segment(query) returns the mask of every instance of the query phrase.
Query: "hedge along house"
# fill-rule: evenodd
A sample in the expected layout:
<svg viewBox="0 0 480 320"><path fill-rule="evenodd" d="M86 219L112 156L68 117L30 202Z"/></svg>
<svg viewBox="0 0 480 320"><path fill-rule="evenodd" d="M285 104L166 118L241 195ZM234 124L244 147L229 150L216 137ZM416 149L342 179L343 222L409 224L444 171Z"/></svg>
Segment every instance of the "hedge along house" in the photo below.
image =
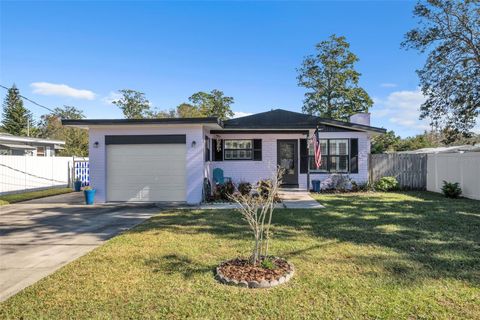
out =
<svg viewBox="0 0 480 320"><path fill-rule="evenodd" d="M358 183L368 181L368 156L370 152L370 139L372 135L385 133L385 129L371 127L369 114L358 114L351 117L349 123L279 109L221 122L216 118L128 119L106 120L61 120L64 125L89 129L89 150L91 183L97 191L96 202L134 201L159 202L184 202L196 204L202 201L205 177L212 181L213 168L222 168L226 177L231 177L234 182L244 181L254 183L261 179L269 178L276 165L284 167L286 171L283 181L285 187L295 187L307 189L309 183L307 179L323 180L333 173L345 173ZM313 157L313 148L309 147L312 135L318 127L322 154L322 166L317 169L309 159Z"/></svg>

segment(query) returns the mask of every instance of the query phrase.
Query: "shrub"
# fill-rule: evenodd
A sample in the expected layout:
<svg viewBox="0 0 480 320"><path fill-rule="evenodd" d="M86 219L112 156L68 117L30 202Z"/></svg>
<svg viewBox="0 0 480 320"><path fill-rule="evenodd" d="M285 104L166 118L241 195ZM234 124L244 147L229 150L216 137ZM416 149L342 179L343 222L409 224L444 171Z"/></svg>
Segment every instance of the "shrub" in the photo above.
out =
<svg viewBox="0 0 480 320"><path fill-rule="evenodd" d="M372 189L372 187L368 182L358 183L354 181L352 181L352 191L355 192L364 192L371 191Z"/></svg>
<svg viewBox="0 0 480 320"><path fill-rule="evenodd" d="M257 185L257 191L262 198L264 198L268 197L269 193L269 191L272 187L272 181L268 179L263 179L265 180L260 180Z"/></svg>
<svg viewBox="0 0 480 320"><path fill-rule="evenodd" d="M324 180L322 181L321 185L321 189L323 190L344 192L348 190L351 190L353 185L352 182L351 178L347 175L337 174L332 174Z"/></svg>
<svg viewBox="0 0 480 320"><path fill-rule="evenodd" d="M458 182L453 183L445 181L443 181L442 191L446 198L457 198L461 195L462 191L460 187Z"/></svg>
<svg viewBox="0 0 480 320"><path fill-rule="evenodd" d="M252 185L248 182L240 182L238 185L238 191L243 195L247 195L251 192L252 188Z"/></svg>
<svg viewBox="0 0 480 320"><path fill-rule="evenodd" d="M235 189L235 185L230 181L223 183L216 186L215 199L230 200L230 196L234 194Z"/></svg>
<svg viewBox="0 0 480 320"><path fill-rule="evenodd" d="M398 189L399 185L399 184L396 178L392 176L386 176L388 177L383 177L377 181L374 185L375 190L377 191L381 191L385 192L392 191Z"/></svg>

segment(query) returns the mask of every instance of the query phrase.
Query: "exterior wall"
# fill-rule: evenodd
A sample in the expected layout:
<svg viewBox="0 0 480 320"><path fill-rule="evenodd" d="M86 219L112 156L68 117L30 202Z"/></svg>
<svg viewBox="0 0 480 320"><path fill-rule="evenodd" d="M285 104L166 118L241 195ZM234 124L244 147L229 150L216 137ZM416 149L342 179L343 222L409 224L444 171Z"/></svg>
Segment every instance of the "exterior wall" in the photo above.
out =
<svg viewBox="0 0 480 320"><path fill-rule="evenodd" d="M217 135L222 139L262 139L262 161L244 160L211 161L211 171L216 168L221 168L224 172L224 177L231 177L234 182L237 183L243 181L249 182L253 184L262 179L269 178L275 170L277 163L277 139L296 139L305 138L305 136L301 134L225 134L221 135ZM210 174L210 179L212 182L212 177ZM297 165L299 167L299 161Z"/></svg>
<svg viewBox="0 0 480 320"><path fill-rule="evenodd" d="M12 149L5 147L0 146L0 155L6 155L27 156L38 156L37 147L43 147L45 151L44 152L44 156L51 157L55 156L55 144L35 143L11 142L13 141L1 141L0 139L0 143L2 142L8 144L24 145L30 147L34 147L37 149L30 149L16 148Z"/></svg>
<svg viewBox="0 0 480 320"><path fill-rule="evenodd" d="M458 182L462 190L462 196L474 199L480 200L480 152L469 152L465 153L428 154L427 161L427 190L440 193L443 185L443 181L452 182Z"/></svg>
<svg viewBox="0 0 480 320"><path fill-rule="evenodd" d="M351 179L358 183L364 183L368 182L368 162L370 151L370 137L367 133L361 132L325 132L320 134L320 139L331 139L354 138L358 138L358 173L353 173L347 174ZM322 181L330 175L329 173L316 173L310 172L310 181L313 179L321 180ZM307 174L299 174L299 186L302 188L307 188ZM313 131L309 134L312 135Z"/></svg>
<svg viewBox="0 0 480 320"><path fill-rule="evenodd" d="M96 197L95 201L101 203L106 201L106 158L105 135L132 135L161 134L186 134L187 157L186 162L186 199L188 204L196 204L201 202L202 198L202 194L204 173L204 155L203 130L201 125L182 126L176 125L156 125L149 126L145 125L137 126L117 126L92 126L89 130L89 142L90 176L92 187L96 189ZM94 147L94 142L98 142L98 147ZM196 142L195 146L191 146L193 141Z"/></svg>
<svg viewBox="0 0 480 320"><path fill-rule="evenodd" d="M12 193L17 193L57 187L65 187L69 185L72 179L71 174L71 170L73 163L73 157L34 157L7 155L0 155L0 195Z"/></svg>
<svg viewBox="0 0 480 320"><path fill-rule="evenodd" d="M282 139L304 139L305 135L296 133L288 134L218 134L219 139L262 139L262 161L244 160L211 161L205 165L206 176L212 181L212 172L214 168L221 168L224 172L225 177L231 177L235 183L242 181L253 183L265 178L269 178L275 170L277 163L277 140ZM320 139L337 138L358 138L359 148L358 161L359 171L357 174L348 174L352 179L360 183L368 181L368 156L370 152L370 138L367 133L361 132L325 132L320 134ZM307 189L307 174L299 174L299 187ZM316 179L323 180L331 174L310 173L310 179ZM300 157L299 155L297 165L298 171L300 168ZM313 129L309 134L313 136ZM216 136L210 136L212 140Z"/></svg>

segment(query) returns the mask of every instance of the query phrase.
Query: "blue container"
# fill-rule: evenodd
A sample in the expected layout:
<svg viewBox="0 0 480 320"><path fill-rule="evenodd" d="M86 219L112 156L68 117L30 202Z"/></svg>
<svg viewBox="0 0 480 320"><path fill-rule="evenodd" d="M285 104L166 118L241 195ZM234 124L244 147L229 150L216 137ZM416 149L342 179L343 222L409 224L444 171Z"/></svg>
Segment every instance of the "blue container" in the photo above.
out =
<svg viewBox="0 0 480 320"><path fill-rule="evenodd" d="M75 181L74 184L74 188L75 192L77 192L81 191L82 182L80 181Z"/></svg>
<svg viewBox="0 0 480 320"><path fill-rule="evenodd" d="M89 205L93 205L94 203L94 199L96 190L94 189L90 189L92 190L84 190L85 200L86 204Z"/></svg>
<svg viewBox="0 0 480 320"><path fill-rule="evenodd" d="M312 180L312 188L314 192L320 192L320 180Z"/></svg>

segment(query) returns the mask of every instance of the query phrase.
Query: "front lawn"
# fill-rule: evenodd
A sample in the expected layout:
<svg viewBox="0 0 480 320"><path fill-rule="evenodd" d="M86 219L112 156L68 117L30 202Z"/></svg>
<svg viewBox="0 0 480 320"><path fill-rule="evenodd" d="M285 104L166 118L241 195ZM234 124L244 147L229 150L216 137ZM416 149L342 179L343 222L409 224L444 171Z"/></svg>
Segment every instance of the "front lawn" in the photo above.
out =
<svg viewBox="0 0 480 320"><path fill-rule="evenodd" d="M72 188L52 188L43 190L27 192L21 193L11 194L0 196L0 206L24 201L36 199L50 196L63 194L72 192Z"/></svg>
<svg viewBox="0 0 480 320"><path fill-rule="evenodd" d="M296 274L290 282L273 289L246 289L221 285L213 279L213 269L223 260L250 253L251 240L245 223L235 211L173 211L163 212L136 228L109 241L104 245L8 300L0 306L0 318L149 318L168 319L191 318L209 319L218 318L303 319L307 318L348 319L456 319L477 318L480 313L480 202L466 199L448 200L439 195L421 192L412 193L321 195L317 198L327 208L318 210L277 210L274 219L274 238L272 252L289 260L296 266Z"/></svg>

